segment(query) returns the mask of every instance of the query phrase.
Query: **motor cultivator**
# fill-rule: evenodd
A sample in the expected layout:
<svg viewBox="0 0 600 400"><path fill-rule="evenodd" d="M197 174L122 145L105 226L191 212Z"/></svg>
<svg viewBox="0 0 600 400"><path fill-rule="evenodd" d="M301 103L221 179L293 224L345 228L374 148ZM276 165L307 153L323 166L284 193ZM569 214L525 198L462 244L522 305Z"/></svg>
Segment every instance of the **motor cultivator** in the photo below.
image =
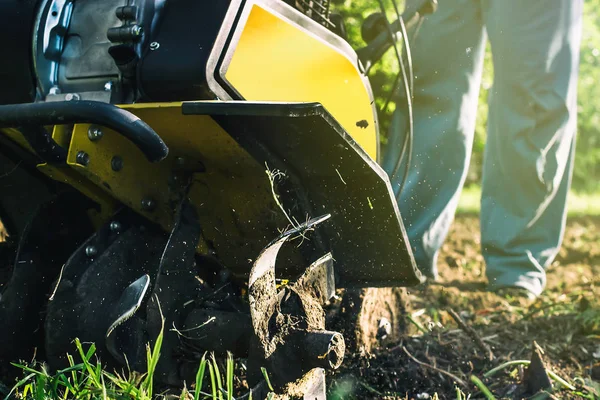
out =
<svg viewBox="0 0 600 400"><path fill-rule="evenodd" d="M4 362L38 355L55 368L65 366L75 338L95 343L104 365L145 372L147 346L164 334L156 380L165 385L180 385L194 376L200 355L207 351L223 356L228 352L248 360L248 380L258 395L266 389L260 367L265 367L278 392L289 382L305 382L294 390L301 396L324 399L324 370L337 368L344 359L345 343L341 334L327 330L323 308L337 288L409 286L421 282L388 178L377 163L379 155L378 123L371 89L356 53L341 36L344 30L330 18L328 1L231 0L4 0L0 5L0 33L6 45L0 67L0 217L8 236L1 246L2 263L13 265L0 299L0 357Z"/></svg>

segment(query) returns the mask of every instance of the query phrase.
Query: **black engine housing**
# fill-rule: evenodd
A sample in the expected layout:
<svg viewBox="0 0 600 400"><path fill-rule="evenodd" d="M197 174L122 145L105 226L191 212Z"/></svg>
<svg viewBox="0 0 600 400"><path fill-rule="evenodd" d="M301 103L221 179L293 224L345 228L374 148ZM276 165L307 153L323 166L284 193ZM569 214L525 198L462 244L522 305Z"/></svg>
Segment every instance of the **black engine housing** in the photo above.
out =
<svg viewBox="0 0 600 400"><path fill-rule="evenodd" d="M35 97L35 88L32 70L31 45L32 32L38 0L1 0L0 5L0 38L3 38L3 56L0 65L0 105L32 102Z"/></svg>
<svg viewBox="0 0 600 400"><path fill-rule="evenodd" d="M93 100L116 104L143 102L183 101L213 99L217 97L208 89L206 67L212 49L233 0L0 0L0 36L3 40L5 57L0 65L0 104L14 104L38 101ZM340 30L330 21L329 0L283 0L288 4L335 32Z"/></svg>

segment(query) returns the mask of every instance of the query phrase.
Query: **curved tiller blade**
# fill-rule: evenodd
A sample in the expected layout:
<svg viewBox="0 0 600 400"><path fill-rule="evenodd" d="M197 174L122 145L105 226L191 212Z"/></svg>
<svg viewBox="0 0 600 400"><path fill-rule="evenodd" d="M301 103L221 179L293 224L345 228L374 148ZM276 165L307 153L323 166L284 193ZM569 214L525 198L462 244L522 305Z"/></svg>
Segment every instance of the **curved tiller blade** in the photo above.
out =
<svg viewBox="0 0 600 400"><path fill-rule="evenodd" d="M312 219L294 228L283 233L276 239L264 248L254 263L250 273L248 286L251 317L254 331L264 352L263 357L267 358L275 349L275 344L270 343L269 336L269 320L274 313L277 301L277 292L275 276L275 264L278 253L283 244L295 234L300 234L309 229L330 218L330 213L322 216Z"/></svg>

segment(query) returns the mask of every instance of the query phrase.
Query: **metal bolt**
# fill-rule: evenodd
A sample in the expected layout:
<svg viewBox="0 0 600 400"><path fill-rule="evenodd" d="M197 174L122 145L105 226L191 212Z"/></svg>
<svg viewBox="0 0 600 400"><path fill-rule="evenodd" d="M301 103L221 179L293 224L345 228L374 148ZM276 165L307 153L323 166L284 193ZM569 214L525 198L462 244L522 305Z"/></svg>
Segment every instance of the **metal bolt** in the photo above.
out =
<svg viewBox="0 0 600 400"><path fill-rule="evenodd" d="M89 155L85 152L83 151L79 151L76 156L76 162L81 165L86 166L89 164L90 159Z"/></svg>
<svg viewBox="0 0 600 400"><path fill-rule="evenodd" d="M160 46L159 42L152 42L149 47L151 51L153 51L157 50Z"/></svg>
<svg viewBox="0 0 600 400"><path fill-rule="evenodd" d="M143 200L142 198L141 205L142 209L146 211L153 211L156 207L156 201L150 198L144 198Z"/></svg>
<svg viewBox="0 0 600 400"><path fill-rule="evenodd" d="M92 258L96 256L97 254L97 249L96 247L92 245L88 245L85 249L86 256L87 256L90 258Z"/></svg>
<svg viewBox="0 0 600 400"><path fill-rule="evenodd" d="M75 93L69 93L65 95L65 100L68 101L80 100L81 98L79 94Z"/></svg>
<svg viewBox="0 0 600 400"><path fill-rule="evenodd" d="M111 81L109 81L104 84L104 91L111 91L113 86L113 82Z"/></svg>
<svg viewBox="0 0 600 400"><path fill-rule="evenodd" d="M181 156L180 156L176 158L176 161L177 165L182 166L184 166L186 162L185 158Z"/></svg>
<svg viewBox="0 0 600 400"><path fill-rule="evenodd" d="M59 87L58 86L54 86L49 89L49 95L56 95L61 93L61 91Z"/></svg>
<svg viewBox="0 0 600 400"><path fill-rule="evenodd" d="M116 233L120 232L122 227L120 223L117 221L112 221L109 226L111 231Z"/></svg>
<svg viewBox="0 0 600 400"><path fill-rule="evenodd" d="M96 141L102 138L103 136L103 131L98 127L93 125L89 127L88 132L88 137L90 141Z"/></svg>
<svg viewBox="0 0 600 400"><path fill-rule="evenodd" d="M114 156L111 161L111 167L113 171L117 172L121 170L122 170L124 163L123 164L123 159L119 156Z"/></svg>

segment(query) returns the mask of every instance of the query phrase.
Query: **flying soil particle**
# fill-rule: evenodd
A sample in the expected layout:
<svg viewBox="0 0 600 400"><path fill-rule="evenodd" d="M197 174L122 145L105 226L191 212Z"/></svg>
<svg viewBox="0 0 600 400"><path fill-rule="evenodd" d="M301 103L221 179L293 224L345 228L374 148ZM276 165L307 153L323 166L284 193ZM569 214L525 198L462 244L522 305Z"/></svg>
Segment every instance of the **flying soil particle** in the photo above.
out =
<svg viewBox="0 0 600 400"><path fill-rule="evenodd" d="M369 123L365 120L364 119L359 121L356 124L356 126L360 128L365 129L369 126Z"/></svg>

